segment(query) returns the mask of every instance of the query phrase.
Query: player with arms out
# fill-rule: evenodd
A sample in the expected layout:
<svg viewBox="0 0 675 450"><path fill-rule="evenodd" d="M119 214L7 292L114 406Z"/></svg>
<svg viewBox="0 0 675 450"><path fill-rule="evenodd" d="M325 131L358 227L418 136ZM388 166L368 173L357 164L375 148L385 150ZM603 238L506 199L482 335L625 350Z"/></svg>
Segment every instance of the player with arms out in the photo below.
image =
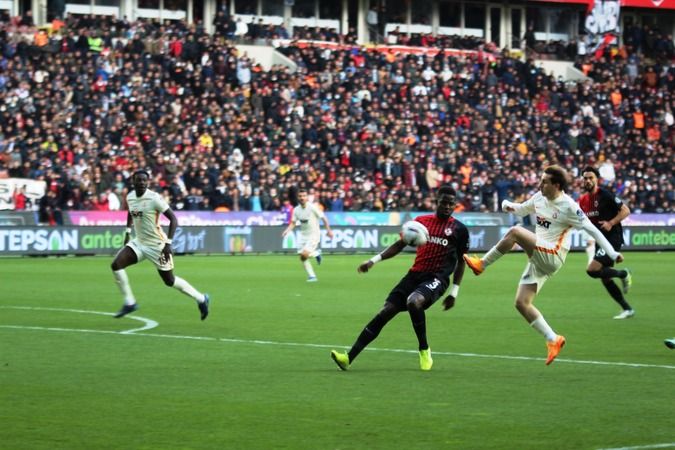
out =
<svg viewBox="0 0 675 450"><path fill-rule="evenodd" d="M331 350L331 357L341 370L347 370L364 348L376 339L383 327L400 312L408 310L414 331L418 339L420 366L421 370L431 370L433 362L427 339L425 310L432 306L443 294L449 286L450 276L454 271L453 285L448 296L443 301L444 311L452 308L459 291L465 267L462 257L468 250L469 236L467 227L452 216L456 201L456 191L448 185L439 188L435 214L420 216L414 219L427 227L430 237L427 244L418 247L415 260L411 269L390 292L383 307L364 328L347 354ZM377 262L394 257L407 246L401 238L379 254L359 265L358 273L367 273Z"/></svg>
<svg viewBox="0 0 675 450"><path fill-rule="evenodd" d="M283 238L294 229L299 222L300 226L300 236L298 242L298 254L308 276L307 282L314 282L318 281L315 273L309 258L315 257L320 266L322 259L320 247L321 236L320 225L321 220L324 224L329 238L333 238L333 233L325 215L316 205L309 203L308 193L306 189L299 189L298 196L299 205L294 208L290 222L286 229L282 233Z"/></svg>
<svg viewBox="0 0 675 450"><path fill-rule="evenodd" d="M481 258L464 256L466 263L476 275L480 275L485 269L511 250L516 243L526 252L529 261L521 278L516 295L516 308L532 327L546 338L548 352L546 362L547 366L556 358L566 341L564 336L556 334L533 303L536 296L547 280L560 270L570 249L569 232L571 228L584 229L592 236L612 261L623 262L623 257L611 245L603 235L588 219L576 202L564 192L567 184L567 172L560 167L553 165L545 169L539 185L539 192L523 203L513 203L506 200L502 201L502 210L521 216L536 214L536 225L534 233L521 226L515 226L509 229L502 239Z"/></svg>
<svg viewBox="0 0 675 450"><path fill-rule="evenodd" d="M207 318L209 311L209 296L198 291L185 280L173 274L173 262L171 244L178 222L175 215L167 203L159 194L148 189L149 173L143 170L139 170L132 175L133 191L127 195L128 212L127 219L127 228L124 241L125 245L117 254L111 266L115 279L124 298L124 306L113 316L119 318L137 310L138 306L131 290L125 268L148 258L156 267L160 276L166 285L174 288L194 299L197 303L202 320ZM161 212L169 219L170 223L167 237L159 224L159 216ZM130 240L132 223L135 231L135 238Z"/></svg>
<svg viewBox="0 0 675 450"><path fill-rule="evenodd" d="M600 176L599 171L591 166L586 166L582 172L584 193L579 199L579 205L588 218L602 233L616 251L620 251L623 241L623 232L621 222L630 215L630 209L617 197L606 188L601 188L598 183ZM610 259L596 243L594 257L587 267L587 274L593 278L599 278L612 298L622 307L623 311L613 319L625 319L633 317L635 313L633 309L624 298L632 284L632 277L629 269L619 270L613 269L614 261ZM611 278L620 278L622 283L621 290Z"/></svg>

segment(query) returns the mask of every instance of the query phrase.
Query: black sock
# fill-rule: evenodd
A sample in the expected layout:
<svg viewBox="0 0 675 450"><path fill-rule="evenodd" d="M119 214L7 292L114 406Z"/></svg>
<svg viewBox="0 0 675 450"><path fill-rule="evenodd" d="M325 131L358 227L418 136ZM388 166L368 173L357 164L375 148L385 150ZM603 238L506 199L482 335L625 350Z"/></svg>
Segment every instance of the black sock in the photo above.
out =
<svg viewBox="0 0 675 450"><path fill-rule="evenodd" d="M348 353L350 363L359 355L362 350L374 340L376 339L380 332L389 320L378 314L367 324L358 337L356 341Z"/></svg>
<svg viewBox="0 0 675 450"><path fill-rule="evenodd" d="M632 309L625 299L621 290L613 280L609 278L603 278L602 280L603 284L611 296L624 310L628 310Z"/></svg>
<svg viewBox="0 0 675 450"><path fill-rule="evenodd" d="M607 278L624 278L627 276L627 272L624 270L617 270L610 267L604 267L599 271L598 272L600 277L604 279Z"/></svg>
<svg viewBox="0 0 675 450"><path fill-rule="evenodd" d="M427 341L426 330L426 324L425 313L424 309L418 309L412 306L409 310L409 314L411 319L412 325L418 340L419 350L424 350L429 348Z"/></svg>

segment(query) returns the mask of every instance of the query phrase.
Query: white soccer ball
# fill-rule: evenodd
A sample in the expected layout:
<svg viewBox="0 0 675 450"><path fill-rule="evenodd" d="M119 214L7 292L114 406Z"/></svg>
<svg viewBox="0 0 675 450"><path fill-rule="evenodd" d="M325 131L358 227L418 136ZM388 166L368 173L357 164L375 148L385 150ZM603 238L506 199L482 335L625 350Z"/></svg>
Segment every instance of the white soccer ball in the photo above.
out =
<svg viewBox="0 0 675 450"><path fill-rule="evenodd" d="M417 221L412 220L403 224L401 232L401 238L407 245L414 246L420 246L426 244L429 239L429 233L427 228L421 223Z"/></svg>

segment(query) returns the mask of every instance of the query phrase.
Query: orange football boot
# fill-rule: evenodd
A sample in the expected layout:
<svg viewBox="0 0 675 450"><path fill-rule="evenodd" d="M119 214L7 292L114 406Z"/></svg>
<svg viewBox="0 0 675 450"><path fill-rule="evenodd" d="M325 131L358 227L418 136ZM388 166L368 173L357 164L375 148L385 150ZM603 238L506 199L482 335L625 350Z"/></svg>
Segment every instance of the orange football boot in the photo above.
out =
<svg viewBox="0 0 675 450"><path fill-rule="evenodd" d="M553 342L547 342L548 353L546 363L546 365L550 365L557 356L566 342L565 336L558 335Z"/></svg>
<svg viewBox="0 0 675 450"><path fill-rule="evenodd" d="M484 266L482 260L477 256L468 256L464 253L463 258L466 263L471 269L475 275L480 275L484 270Z"/></svg>

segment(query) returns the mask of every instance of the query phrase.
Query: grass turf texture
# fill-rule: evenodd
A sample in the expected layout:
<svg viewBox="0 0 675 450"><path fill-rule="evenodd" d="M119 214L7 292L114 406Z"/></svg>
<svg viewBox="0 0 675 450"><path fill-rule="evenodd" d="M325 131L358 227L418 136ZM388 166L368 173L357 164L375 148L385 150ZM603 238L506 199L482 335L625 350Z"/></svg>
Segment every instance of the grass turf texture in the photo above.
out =
<svg viewBox="0 0 675 450"><path fill-rule="evenodd" d="M522 254L509 254L478 278L467 271L455 309L443 313L440 302L427 312L428 334L435 361L432 372L419 371L415 337L407 314L400 314L346 372L340 372L328 355L331 348L348 347L379 308L388 292L413 262L410 254L380 263L367 275L358 275L355 269L365 256L327 256L317 272L321 282L309 285L296 256L178 257L176 273L212 296L211 316L201 323L195 303L175 290L165 287L149 262L127 269L140 309L134 315L158 321L159 327L127 336L117 332L144 326L140 321L92 314L15 307L55 308L115 312L122 302L109 269L110 257L0 259L2 290L0 312L0 446L9 449L89 449L96 448L183 449L221 448L356 449L395 448L590 449L674 443L675 352L663 346L663 339L675 335L675 304L672 300L675 253L628 253L626 266L633 269L634 285L628 299L638 312L633 320L611 320L619 310L599 282L585 275L585 254L571 254L561 272L545 286L536 303L555 330L567 336L568 342L558 360L546 368L544 339L528 326L513 307L513 297L525 260ZM644 364L648 367L588 364L581 361ZM49 330L43 328L102 331L107 333ZM501 359L499 355L528 359Z"/></svg>

